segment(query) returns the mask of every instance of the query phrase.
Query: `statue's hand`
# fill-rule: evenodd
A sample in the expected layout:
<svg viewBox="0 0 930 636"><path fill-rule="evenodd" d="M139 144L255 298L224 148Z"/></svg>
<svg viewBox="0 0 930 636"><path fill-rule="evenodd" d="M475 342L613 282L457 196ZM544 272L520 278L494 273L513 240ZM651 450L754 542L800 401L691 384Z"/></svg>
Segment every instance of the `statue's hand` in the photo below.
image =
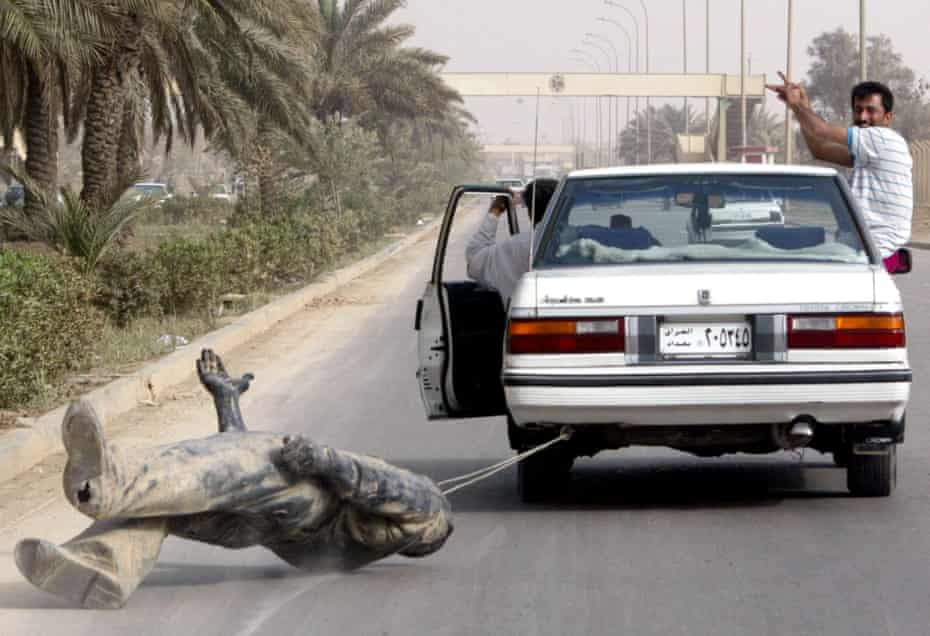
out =
<svg viewBox="0 0 930 636"><path fill-rule="evenodd" d="M232 383L220 357L212 349L204 349L201 353L201 357L197 360L196 365L198 376L202 383L208 388L232 388Z"/></svg>
<svg viewBox="0 0 930 636"><path fill-rule="evenodd" d="M196 363L197 373L202 384L214 397L234 392L240 395L247 391L254 376L250 373L245 374L241 379L231 379L225 368L221 358L212 349L204 349Z"/></svg>
<svg viewBox="0 0 930 636"><path fill-rule="evenodd" d="M325 452L323 448L314 444L309 440L299 435L285 437L281 453L281 463L288 472L298 476L314 476L319 475L321 471L325 470L323 466L325 462Z"/></svg>

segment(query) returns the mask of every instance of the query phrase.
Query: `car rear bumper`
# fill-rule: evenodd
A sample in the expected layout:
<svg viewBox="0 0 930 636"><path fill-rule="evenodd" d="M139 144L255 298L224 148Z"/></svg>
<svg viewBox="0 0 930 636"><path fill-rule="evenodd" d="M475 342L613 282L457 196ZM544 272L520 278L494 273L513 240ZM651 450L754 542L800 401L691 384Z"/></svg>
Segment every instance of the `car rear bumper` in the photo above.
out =
<svg viewBox="0 0 930 636"><path fill-rule="evenodd" d="M733 373L631 373L591 375L505 371L503 380L509 409L517 423L590 424L617 424L631 426L719 425L788 422L800 416L809 416L824 424L839 424L859 422L901 421L908 401L912 376L910 369L896 368L884 370L794 372L780 371L761 374Z"/></svg>

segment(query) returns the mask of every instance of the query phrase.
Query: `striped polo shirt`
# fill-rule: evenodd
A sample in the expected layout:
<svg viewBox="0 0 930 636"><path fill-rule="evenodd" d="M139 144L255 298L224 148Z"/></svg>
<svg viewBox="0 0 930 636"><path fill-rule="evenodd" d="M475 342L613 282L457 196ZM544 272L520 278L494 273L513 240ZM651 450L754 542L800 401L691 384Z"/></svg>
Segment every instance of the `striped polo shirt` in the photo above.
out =
<svg viewBox="0 0 930 636"><path fill-rule="evenodd" d="M907 142L898 133L887 127L851 127L848 131L847 143L854 160L854 165L850 178L851 189L859 204L873 239L880 251L882 258L886 258L910 241L913 203L912 159Z"/></svg>

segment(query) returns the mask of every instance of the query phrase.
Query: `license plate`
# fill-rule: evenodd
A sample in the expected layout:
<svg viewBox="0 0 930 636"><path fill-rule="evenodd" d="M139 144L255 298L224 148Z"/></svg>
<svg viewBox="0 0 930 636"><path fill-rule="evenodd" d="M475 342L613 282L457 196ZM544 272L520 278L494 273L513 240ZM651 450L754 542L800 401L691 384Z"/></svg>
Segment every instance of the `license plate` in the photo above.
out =
<svg viewBox="0 0 930 636"><path fill-rule="evenodd" d="M728 322L666 323L660 327L660 354L669 357L734 357L748 355L752 352L752 328L749 322L743 321Z"/></svg>

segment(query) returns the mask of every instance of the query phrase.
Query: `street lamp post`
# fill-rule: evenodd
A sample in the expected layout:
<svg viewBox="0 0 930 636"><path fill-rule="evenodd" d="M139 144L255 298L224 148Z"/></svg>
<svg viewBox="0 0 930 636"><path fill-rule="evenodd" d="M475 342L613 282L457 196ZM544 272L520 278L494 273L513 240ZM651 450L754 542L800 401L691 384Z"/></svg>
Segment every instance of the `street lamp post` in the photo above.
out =
<svg viewBox="0 0 930 636"><path fill-rule="evenodd" d="M787 33L787 57L786 72L788 80L793 80L793 47L794 25L794 0L788 0ZM794 160L794 143L792 121L793 112L786 104L785 131L785 160L786 164L792 164Z"/></svg>
<svg viewBox="0 0 930 636"><path fill-rule="evenodd" d="M710 0L706 0L706 7L705 11L706 23L706 49L705 72L710 74L711 26ZM707 97L705 105L705 145L709 139L711 130L711 99ZM705 156L709 154L705 146Z"/></svg>
<svg viewBox="0 0 930 636"><path fill-rule="evenodd" d="M581 127L580 144L581 148L579 156L580 161L576 161L579 168L585 168L586 166L584 147L587 142L587 112L586 101L584 97L581 97ZM572 62L586 66L591 64L589 61L581 57L570 58Z"/></svg>
<svg viewBox="0 0 930 636"><path fill-rule="evenodd" d="M639 0L645 16L645 60L646 74L650 73L649 15L645 0ZM651 101L649 97L646 97L646 107L647 113L646 117L647 129L647 163L652 163L652 115L650 103Z"/></svg>
<svg viewBox="0 0 930 636"><path fill-rule="evenodd" d="M619 159L620 153L620 97L613 95L614 109L614 135L613 139L615 152ZM617 48L610 38L602 34L594 33L585 34L591 37L597 37L607 43L614 52L614 71L620 73L620 56L617 52ZM627 73L633 72L632 63L632 41L628 32L624 29L627 41ZM630 98L626 97L626 121L630 122ZM622 29L623 25L606 18L597 18L598 22L606 22L614 24L618 26Z"/></svg>
<svg viewBox="0 0 930 636"><path fill-rule="evenodd" d="M741 144L745 148L748 142L747 135L747 107L746 84L747 80L746 53L745 47L746 43L746 28L745 5L745 0L741 0L741 40L740 44L741 56L741 76L740 83L741 105Z"/></svg>
<svg viewBox="0 0 930 636"><path fill-rule="evenodd" d="M639 21L634 13L626 5L610 0L604 0L605 4L612 7L623 10L630 18L633 22L635 30L636 43L635 41L636 57L635 67L637 73L642 72L642 67L640 61L640 28ZM639 115L640 109L638 95L635 99L634 113L636 145L635 154L635 161L637 165L640 162L639 155L640 131ZM630 123L629 104L629 98L627 98L627 111L626 120ZM629 34L624 27L624 31L629 42ZM616 24L622 28L622 25L615 23ZM647 50L648 48L648 38L647 40Z"/></svg>
<svg viewBox="0 0 930 636"><path fill-rule="evenodd" d="M639 106L639 97L636 98L636 104L634 110L634 121L630 117L630 98L626 97L626 116L625 120L628 125L631 121L635 122L636 137L635 156L635 163L639 165L639 122L638 118ZM628 47L628 72L632 71L631 67L632 63L632 49L633 41L627 28L621 23L615 20L603 17L598 17L597 20L603 22L608 23L620 29L623 33L627 41ZM636 29L636 64L635 69L638 74L641 70L639 56L639 28L638 23L630 13L633 18ZM605 4L621 8L625 10L629 13L628 9L609 0L605 0Z"/></svg>
<svg viewBox="0 0 930 636"><path fill-rule="evenodd" d="M594 48L603 54L607 62L606 65L609 73L610 69L610 51L602 47L596 40L606 41L609 46L613 49L614 57L614 72L617 72L618 59L616 49L608 38L600 34L596 34L588 32L585 35L587 39L582 40L582 44L586 44ZM611 118L610 99L608 96L607 107L607 142L606 147L608 163L611 155Z"/></svg>
<svg viewBox="0 0 930 636"><path fill-rule="evenodd" d="M867 81L868 64L867 55L867 27L866 4L866 0L860 0L860 81Z"/></svg>
<svg viewBox="0 0 930 636"><path fill-rule="evenodd" d="M688 72L687 55L688 44L687 46L687 21L686 0L682 0L682 22L683 44L683 71L686 76ZM684 113L685 135L686 137L690 134L689 125L688 100L686 96L684 99ZM689 150L690 148L690 141L689 143Z"/></svg>
<svg viewBox="0 0 930 636"><path fill-rule="evenodd" d="M602 137L600 97L594 96L595 110L595 125L596 135L595 152L597 159L597 163L600 164ZM596 56L589 51L579 48L574 48L569 52L580 54L585 57L585 63L592 66L597 73L601 73L601 68Z"/></svg>

